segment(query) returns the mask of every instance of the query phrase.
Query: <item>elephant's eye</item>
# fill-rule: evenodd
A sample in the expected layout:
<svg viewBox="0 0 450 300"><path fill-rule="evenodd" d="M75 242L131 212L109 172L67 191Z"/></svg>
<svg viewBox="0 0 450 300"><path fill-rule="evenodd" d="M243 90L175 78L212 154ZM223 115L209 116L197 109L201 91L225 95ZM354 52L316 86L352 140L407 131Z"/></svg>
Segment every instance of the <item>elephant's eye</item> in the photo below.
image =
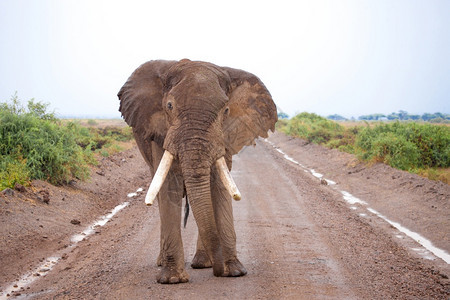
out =
<svg viewBox="0 0 450 300"><path fill-rule="evenodd" d="M229 114L229 107L228 107L224 110L224 114L227 115Z"/></svg>
<svg viewBox="0 0 450 300"><path fill-rule="evenodd" d="M174 109L173 108L173 106L172 102L169 101L167 104L167 108L170 110Z"/></svg>

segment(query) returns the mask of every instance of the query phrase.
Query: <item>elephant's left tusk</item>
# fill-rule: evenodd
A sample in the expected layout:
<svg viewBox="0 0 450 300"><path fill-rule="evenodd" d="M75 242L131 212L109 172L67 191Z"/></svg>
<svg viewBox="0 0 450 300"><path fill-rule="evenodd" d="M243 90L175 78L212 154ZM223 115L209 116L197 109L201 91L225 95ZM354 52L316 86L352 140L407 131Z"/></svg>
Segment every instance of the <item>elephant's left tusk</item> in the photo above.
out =
<svg viewBox="0 0 450 300"><path fill-rule="evenodd" d="M218 170L219 175L225 187L230 194L233 198L235 200L241 200L241 195L229 171L224 157L220 157L216 162L216 166Z"/></svg>
<svg viewBox="0 0 450 300"><path fill-rule="evenodd" d="M164 153L157 170L153 178L145 198L146 205L151 206L153 203L171 167L173 159L173 156L167 149Z"/></svg>

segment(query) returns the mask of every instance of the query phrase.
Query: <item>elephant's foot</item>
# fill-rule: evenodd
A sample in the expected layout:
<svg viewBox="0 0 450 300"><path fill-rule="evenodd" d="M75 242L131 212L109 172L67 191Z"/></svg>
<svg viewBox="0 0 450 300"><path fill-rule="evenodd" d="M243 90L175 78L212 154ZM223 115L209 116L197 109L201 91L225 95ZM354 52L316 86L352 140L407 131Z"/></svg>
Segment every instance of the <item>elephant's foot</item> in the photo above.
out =
<svg viewBox="0 0 450 300"><path fill-rule="evenodd" d="M185 270L184 269L180 270L178 270L171 268L167 267L163 267L158 276L157 277L157 282L163 284L168 284L185 283L189 281L189 276Z"/></svg>
<svg viewBox="0 0 450 300"><path fill-rule="evenodd" d="M193 260L191 264L191 267L195 269L209 268L212 267L212 264L210 259L205 250L198 250L195 255Z"/></svg>
<svg viewBox="0 0 450 300"><path fill-rule="evenodd" d="M225 264L224 274L221 276L226 277L236 277L243 276L247 274L247 271L240 261L236 258L235 259L227 261Z"/></svg>

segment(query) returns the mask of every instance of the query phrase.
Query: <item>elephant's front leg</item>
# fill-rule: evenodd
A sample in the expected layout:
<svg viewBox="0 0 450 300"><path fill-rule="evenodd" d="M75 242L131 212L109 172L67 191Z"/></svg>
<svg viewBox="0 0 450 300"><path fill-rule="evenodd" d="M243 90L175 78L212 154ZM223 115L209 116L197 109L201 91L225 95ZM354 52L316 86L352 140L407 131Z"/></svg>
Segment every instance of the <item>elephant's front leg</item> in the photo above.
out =
<svg viewBox="0 0 450 300"><path fill-rule="evenodd" d="M171 189L172 182L170 177L174 177L169 174L167 182L168 182L168 186L167 193L165 187L159 194L158 201L161 223L161 233L160 254L158 258L158 262L161 266L161 270L156 280L160 283L180 283L189 281L189 277L185 270L184 254L181 233L181 214L182 194L175 190Z"/></svg>
<svg viewBox="0 0 450 300"><path fill-rule="evenodd" d="M161 232L160 253L158 259L157 264L161 266L161 270L157 277L158 283L181 283L189 281L189 276L185 270L184 252L181 235L181 211L183 192L183 187L181 177L172 169L171 169L158 195L158 202L161 224Z"/></svg>
<svg viewBox="0 0 450 300"><path fill-rule="evenodd" d="M237 257L236 244L236 236L234 226L232 203L231 197L223 185L216 172L214 171L212 176L211 185L211 189L214 212L216 223L222 247L224 263L224 272L223 276L231 276L235 277L247 274L247 271ZM200 237L197 243L197 250L191 266L194 268L204 268L212 266L210 260L203 246Z"/></svg>

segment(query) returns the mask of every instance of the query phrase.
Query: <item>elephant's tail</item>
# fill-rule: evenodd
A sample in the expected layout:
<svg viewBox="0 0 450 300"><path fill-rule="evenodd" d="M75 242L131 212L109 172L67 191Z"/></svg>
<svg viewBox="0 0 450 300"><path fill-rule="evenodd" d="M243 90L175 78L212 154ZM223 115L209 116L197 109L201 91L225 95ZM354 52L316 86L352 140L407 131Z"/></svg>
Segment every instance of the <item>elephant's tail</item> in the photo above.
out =
<svg viewBox="0 0 450 300"><path fill-rule="evenodd" d="M184 228L186 228L186 226L189 214L189 204L188 199L186 194L185 214L184 219Z"/></svg>

